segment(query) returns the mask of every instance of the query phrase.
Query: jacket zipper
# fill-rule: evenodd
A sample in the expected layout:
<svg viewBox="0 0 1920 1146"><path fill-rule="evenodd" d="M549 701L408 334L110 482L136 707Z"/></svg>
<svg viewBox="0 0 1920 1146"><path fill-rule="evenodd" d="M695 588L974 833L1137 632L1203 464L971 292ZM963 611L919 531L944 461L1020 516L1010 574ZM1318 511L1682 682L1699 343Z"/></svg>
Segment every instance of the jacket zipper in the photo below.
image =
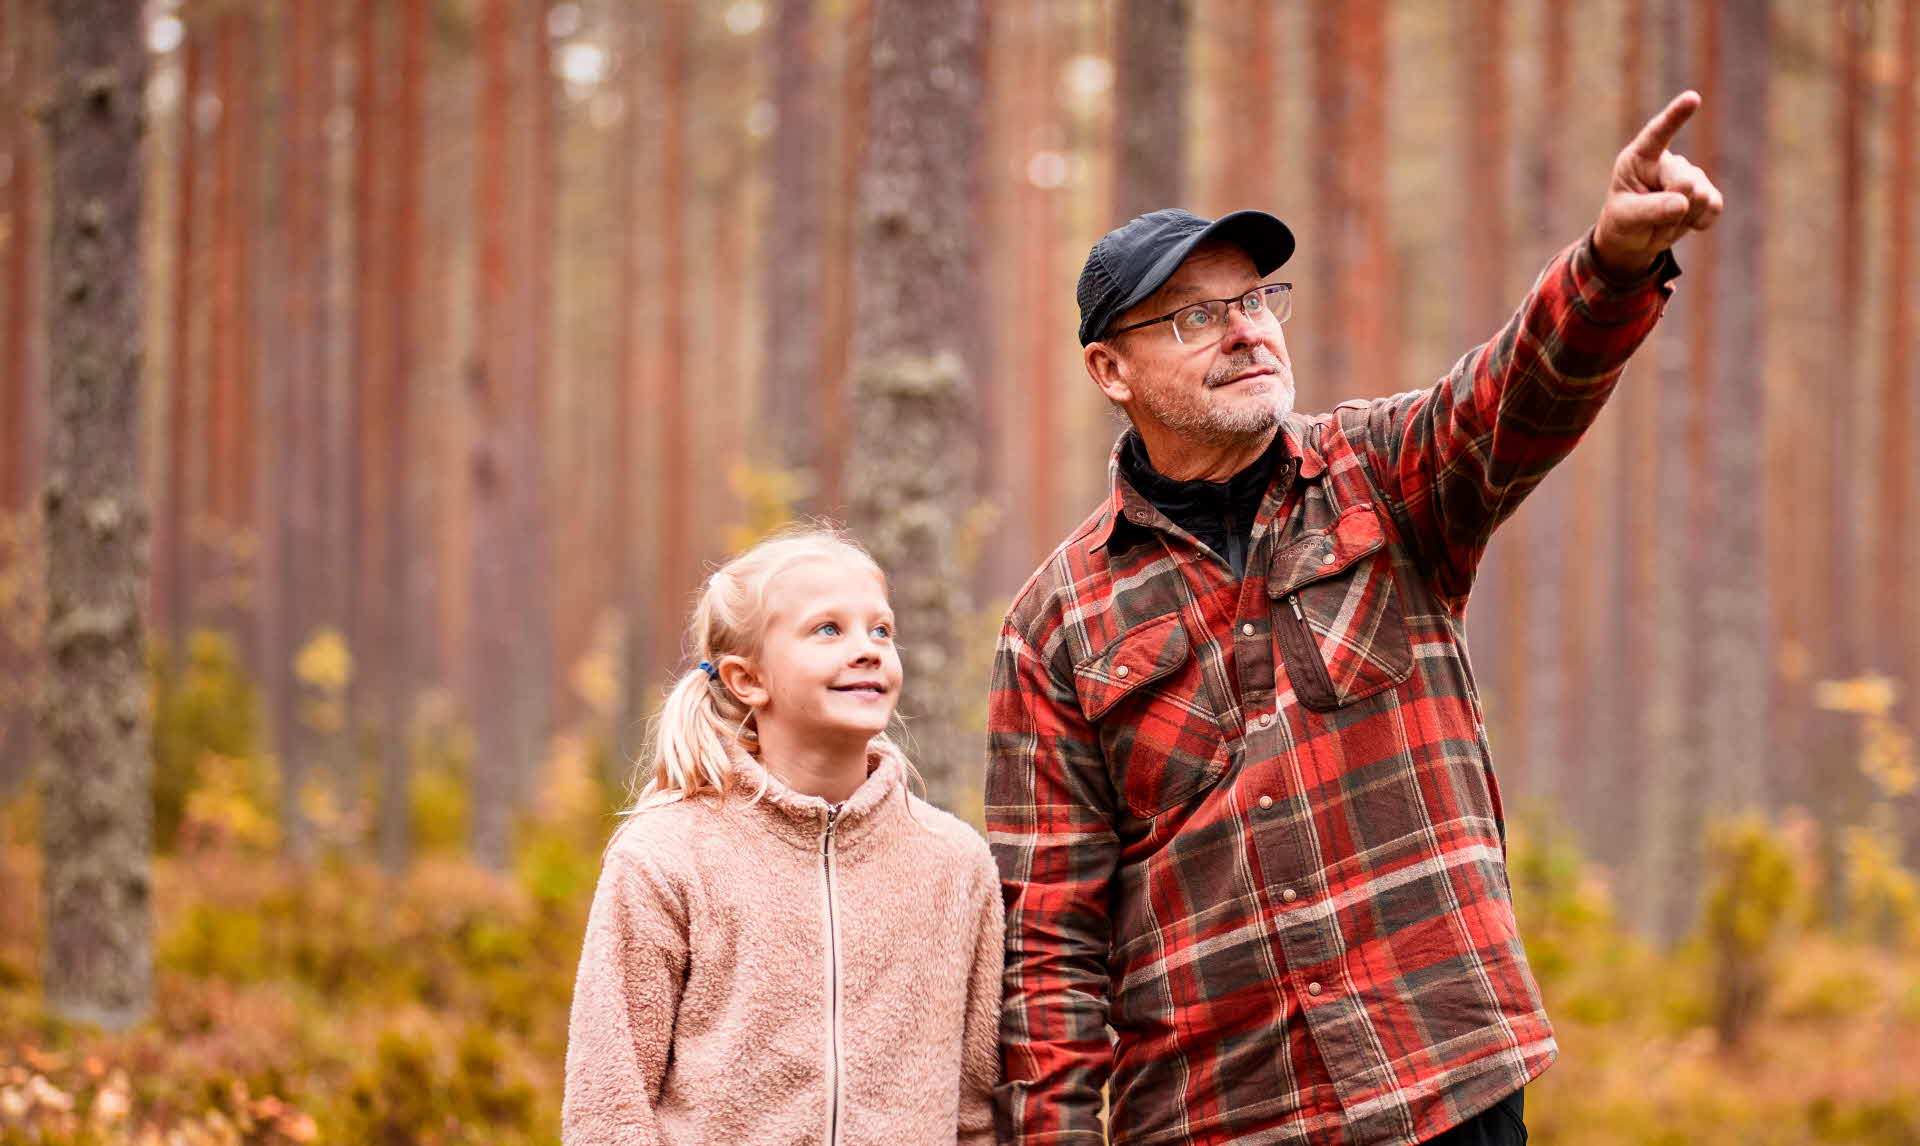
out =
<svg viewBox="0 0 1920 1146"><path fill-rule="evenodd" d="M1308 668L1318 695L1315 699L1328 706L1333 705L1337 699L1332 681L1311 629L1304 616L1297 591L1288 595L1287 599L1295 620L1294 628L1300 638L1296 646L1299 655L1295 658Z"/></svg>
<svg viewBox="0 0 1920 1146"><path fill-rule="evenodd" d="M826 1143L830 1146L837 1144L842 1082L840 1039L841 1034L837 923L834 900L834 879L835 857L832 845L832 835L841 806L836 804L829 807L821 837L821 853L828 941L827 948L827 980L829 1011L829 1036L826 1068L829 1107Z"/></svg>

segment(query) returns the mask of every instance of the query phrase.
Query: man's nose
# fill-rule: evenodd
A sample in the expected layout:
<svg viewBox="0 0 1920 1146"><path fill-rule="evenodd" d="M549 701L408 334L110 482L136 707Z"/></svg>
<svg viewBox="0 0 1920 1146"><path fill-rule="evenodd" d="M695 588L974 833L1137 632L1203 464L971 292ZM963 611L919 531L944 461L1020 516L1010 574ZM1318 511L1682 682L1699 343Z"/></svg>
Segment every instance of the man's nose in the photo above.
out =
<svg viewBox="0 0 1920 1146"><path fill-rule="evenodd" d="M1266 324L1248 315L1238 303L1227 308L1227 326L1223 340L1226 350L1242 350L1258 345L1266 345L1271 349L1270 330Z"/></svg>

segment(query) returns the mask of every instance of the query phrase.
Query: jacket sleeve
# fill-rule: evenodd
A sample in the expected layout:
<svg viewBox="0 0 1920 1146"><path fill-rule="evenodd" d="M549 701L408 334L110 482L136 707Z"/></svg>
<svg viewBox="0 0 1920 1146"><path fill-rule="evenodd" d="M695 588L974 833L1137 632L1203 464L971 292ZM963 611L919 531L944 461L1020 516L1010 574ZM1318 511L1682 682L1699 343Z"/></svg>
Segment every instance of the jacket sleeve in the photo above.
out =
<svg viewBox="0 0 1920 1146"><path fill-rule="evenodd" d="M1110 886L1120 850L1113 824L1113 793L1096 735L1084 717L1070 682L1062 683L1009 622L997 651L990 697L986 817L1007 913L1005 997L1001 1028L1005 1079L995 1092L1001 1142L1023 1146L1098 1146L1105 1141L1102 1123L1103 1089L1112 1067L1107 968L1111 937Z"/></svg>
<svg viewBox="0 0 1920 1146"><path fill-rule="evenodd" d="M994 1088L1000 1079L1001 1068L999 1027L1002 1007L1004 959L1004 918L994 865L984 848L977 853L979 864L976 880L974 946L964 1029L962 1071L957 1140L960 1146L995 1146L995 1127L993 1109Z"/></svg>
<svg viewBox="0 0 1920 1146"><path fill-rule="evenodd" d="M563 1146L652 1146L662 1141L654 1110L661 1093L687 960L685 904L666 877L617 837L604 860L590 915L571 1007L562 1116Z"/></svg>
<svg viewBox="0 0 1920 1146"><path fill-rule="evenodd" d="M1589 236L1552 259L1520 307L1494 339L1468 353L1432 389L1341 405L1335 415L1433 579L1437 591L1460 610L1490 535L1590 427L1631 355L1657 322L1678 271L1670 253L1663 253L1647 273L1630 283L1614 283L1600 272Z"/></svg>

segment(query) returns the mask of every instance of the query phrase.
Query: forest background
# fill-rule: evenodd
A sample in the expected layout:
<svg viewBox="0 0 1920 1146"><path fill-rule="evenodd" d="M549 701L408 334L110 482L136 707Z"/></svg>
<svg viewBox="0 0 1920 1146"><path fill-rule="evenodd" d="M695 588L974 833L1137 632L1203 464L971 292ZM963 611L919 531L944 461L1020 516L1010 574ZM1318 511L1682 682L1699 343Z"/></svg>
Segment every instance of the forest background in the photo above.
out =
<svg viewBox="0 0 1920 1146"><path fill-rule="evenodd" d="M1073 283L1090 242L1141 209L1270 209L1299 235L1288 331L1303 410L1427 385L1499 326L1544 262L1592 223L1614 154L1671 94L1694 87L1706 102L1675 144L1726 192L1722 224L1681 245L1678 293L1596 428L1495 541L1467 619L1512 837L1516 900L1564 1058L1529 1094L1529 1121L1541 1143L1920 1143L1920 827L1912 731L1920 644L1914 588L1916 0L1357 0L1344 4L1179 0L157 0L78 30L107 0L0 0L0 1143L546 1142L555 1137L568 992L596 867L662 683L688 666L679 631L693 585L722 556L798 515L848 521L890 571L903 623L912 745L935 800L979 822L986 665L1001 612L1029 571L1102 496L1117 422L1079 367ZM61 538L114 530L61 512L81 456L117 461L130 623L116 632L119 754L75 754L87 673L108 673L61 609ZM61 244L120 216L58 181L73 107L110 104L73 42L119 39L132 104L126 258L90 263ZM65 403L70 325L117 270L132 277L122 406ZM72 865L101 861L138 890L115 911L70 896ZM76 934L127 944L104 996L63 944ZM90 853L75 802L117 827Z"/></svg>

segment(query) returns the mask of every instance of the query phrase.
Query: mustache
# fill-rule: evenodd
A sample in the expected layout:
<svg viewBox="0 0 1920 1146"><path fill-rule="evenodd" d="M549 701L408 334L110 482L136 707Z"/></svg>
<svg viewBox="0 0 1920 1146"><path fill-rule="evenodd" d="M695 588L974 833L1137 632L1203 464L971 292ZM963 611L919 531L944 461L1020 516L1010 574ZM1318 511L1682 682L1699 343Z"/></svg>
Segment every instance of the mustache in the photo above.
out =
<svg viewBox="0 0 1920 1146"><path fill-rule="evenodd" d="M1207 385L1215 386L1256 368L1270 370L1278 373L1282 368L1282 364L1276 353L1264 346L1255 346L1243 352L1234 354L1220 361L1208 374L1205 380Z"/></svg>

